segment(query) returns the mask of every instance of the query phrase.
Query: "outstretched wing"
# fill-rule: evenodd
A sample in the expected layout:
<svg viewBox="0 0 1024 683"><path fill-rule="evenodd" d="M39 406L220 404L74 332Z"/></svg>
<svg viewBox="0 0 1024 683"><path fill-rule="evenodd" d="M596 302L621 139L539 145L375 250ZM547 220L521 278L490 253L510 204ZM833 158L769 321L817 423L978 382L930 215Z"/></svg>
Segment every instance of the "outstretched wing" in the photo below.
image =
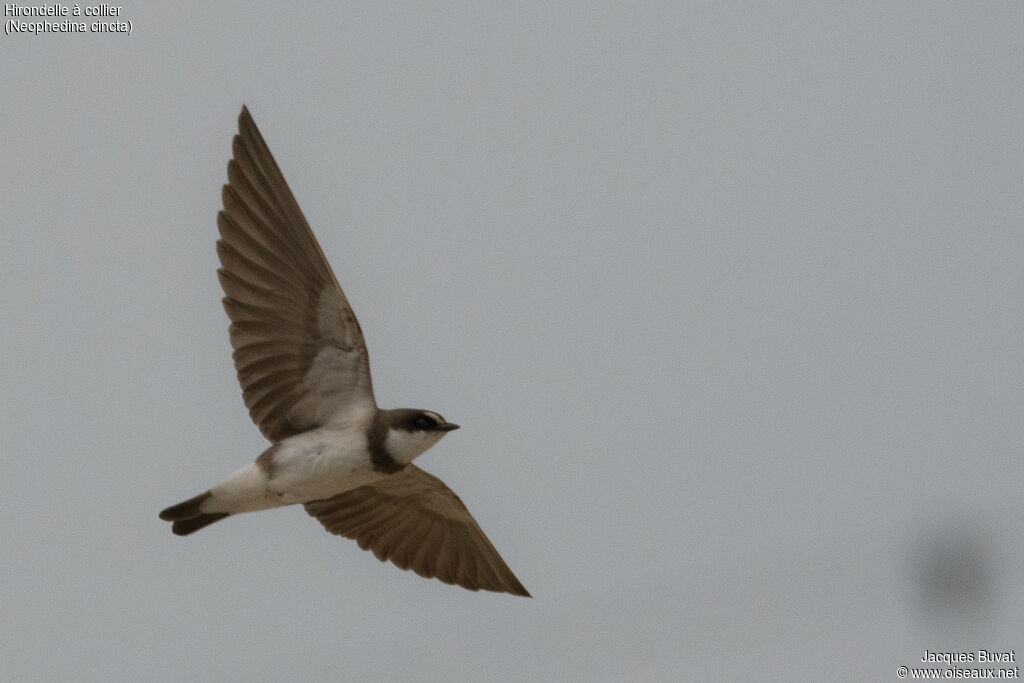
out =
<svg viewBox="0 0 1024 683"><path fill-rule="evenodd" d="M225 295L223 303L231 322L229 330L236 370L250 415L265 436L273 442L327 423L346 413L375 410L367 348L357 320L301 210L247 108L243 107L239 120L239 132L233 139L233 158L228 165L228 180L222 191L224 209L217 215L221 238L216 247L222 266L217 272Z"/></svg>
<svg viewBox="0 0 1024 683"><path fill-rule="evenodd" d="M306 511L321 522L328 531L357 541L363 550L372 550L380 561L389 560L402 569L411 569L421 576L434 578L475 591L481 589L531 597L499 555L457 495L439 479L410 464L400 471L371 484L354 489L330 498L306 503Z"/></svg>

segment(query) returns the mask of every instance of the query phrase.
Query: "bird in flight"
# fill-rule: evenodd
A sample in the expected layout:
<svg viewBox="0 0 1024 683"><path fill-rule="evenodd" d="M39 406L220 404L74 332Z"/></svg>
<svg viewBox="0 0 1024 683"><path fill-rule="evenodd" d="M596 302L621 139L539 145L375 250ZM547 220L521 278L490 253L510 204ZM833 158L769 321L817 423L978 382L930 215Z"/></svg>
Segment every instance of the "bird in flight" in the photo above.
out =
<svg viewBox="0 0 1024 683"><path fill-rule="evenodd" d="M481 589L530 597L456 494L441 481L411 463L457 426L429 409L379 409L373 395L367 347L357 319L285 179L247 108L243 105L218 219L219 280L224 292L223 305L231 322L229 330L235 368L251 418L271 444L262 454L211 489L162 511L159 518L173 523L172 532L183 537L231 515L301 503L330 533L356 540L361 548L404 569L475 591Z"/></svg>

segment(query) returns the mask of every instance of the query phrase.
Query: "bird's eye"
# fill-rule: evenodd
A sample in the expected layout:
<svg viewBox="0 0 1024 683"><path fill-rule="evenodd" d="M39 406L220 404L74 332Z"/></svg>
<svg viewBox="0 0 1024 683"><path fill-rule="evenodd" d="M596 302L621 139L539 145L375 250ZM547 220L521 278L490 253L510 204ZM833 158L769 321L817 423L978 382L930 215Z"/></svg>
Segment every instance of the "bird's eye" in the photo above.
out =
<svg viewBox="0 0 1024 683"><path fill-rule="evenodd" d="M427 429L436 425L436 423L433 419L429 417L424 415L420 415L415 419L415 424L418 429Z"/></svg>

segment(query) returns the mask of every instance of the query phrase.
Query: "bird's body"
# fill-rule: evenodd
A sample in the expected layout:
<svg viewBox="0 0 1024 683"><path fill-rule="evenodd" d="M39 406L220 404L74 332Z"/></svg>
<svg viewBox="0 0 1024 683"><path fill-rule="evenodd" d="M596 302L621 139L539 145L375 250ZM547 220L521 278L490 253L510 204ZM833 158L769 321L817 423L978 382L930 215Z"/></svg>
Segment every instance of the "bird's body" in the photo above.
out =
<svg viewBox="0 0 1024 683"><path fill-rule="evenodd" d="M256 461L241 468L211 490L211 498L205 511L239 513L307 502L325 498L374 481L386 475L374 470L369 459L366 439L356 430L335 430L325 427L290 437L268 448Z"/></svg>
<svg viewBox="0 0 1024 683"><path fill-rule="evenodd" d="M236 368L250 414L272 444L259 457L204 493L162 511L159 517L173 523L174 534L188 535L228 516L300 503L332 533L352 538L383 561L474 590L483 589L529 596L456 495L438 479L417 468L412 461L457 427L432 410L378 409L373 396L368 354L359 324L256 125L243 106L218 222L222 237L217 246L222 266L218 273L224 293Z"/></svg>

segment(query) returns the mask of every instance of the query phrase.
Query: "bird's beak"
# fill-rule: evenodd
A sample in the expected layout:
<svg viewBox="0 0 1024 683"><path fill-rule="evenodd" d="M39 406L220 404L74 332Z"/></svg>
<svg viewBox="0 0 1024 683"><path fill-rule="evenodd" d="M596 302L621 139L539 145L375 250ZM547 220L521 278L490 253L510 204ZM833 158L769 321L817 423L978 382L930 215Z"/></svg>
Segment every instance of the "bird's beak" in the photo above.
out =
<svg viewBox="0 0 1024 683"><path fill-rule="evenodd" d="M446 432L458 429L460 428L459 425L451 423L445 423L434 427L435 431L439 431Z"/></svg>

